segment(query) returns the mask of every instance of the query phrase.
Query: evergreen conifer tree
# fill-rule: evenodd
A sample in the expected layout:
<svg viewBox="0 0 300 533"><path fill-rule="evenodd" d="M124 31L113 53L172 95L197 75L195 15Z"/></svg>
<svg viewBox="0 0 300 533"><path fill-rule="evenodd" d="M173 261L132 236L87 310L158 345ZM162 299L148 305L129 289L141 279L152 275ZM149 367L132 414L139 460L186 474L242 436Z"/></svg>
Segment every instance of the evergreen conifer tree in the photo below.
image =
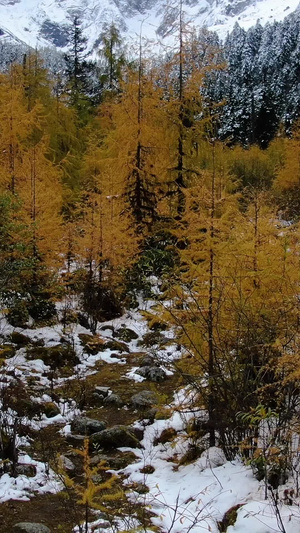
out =
<svg viewBox="0 0 300 533"><path fill-rule="evenodd" d="M100 37L101 46L99 52L101 66L100 67L101 74L100 77L100 82L102 98L109 95L114 95L120 91L120 83L122 79L122 70L126 63L124 49L120 32L114 23L110 23L112 24L103 30Z"/></svg>
<svg viewBox="0 0 300 533"><path fill-rule="evenodd" d="M95 65L92 61L88 60L89 53L87 51L87 39L83 33L82 24L78 16L75 16L72 25L69 29L69 41L70 47L69 52L65 54L66 71L67 81L67 92L69 93L70 105L76 109L79 121L84 124L87 120L92 103L93 93L92 76L95 69Z"/></svg>

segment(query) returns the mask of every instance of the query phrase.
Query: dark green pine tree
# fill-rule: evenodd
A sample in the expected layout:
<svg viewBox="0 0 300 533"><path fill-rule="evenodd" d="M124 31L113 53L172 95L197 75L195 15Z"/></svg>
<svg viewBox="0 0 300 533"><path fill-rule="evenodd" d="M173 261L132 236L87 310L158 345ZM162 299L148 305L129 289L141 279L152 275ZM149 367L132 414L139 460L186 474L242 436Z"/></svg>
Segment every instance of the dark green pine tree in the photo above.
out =
<svg viewBox="0 0 300 533"><path fill-rule="evenodd" d="M105 27L100 37L100 42L101 44L99 52L101 68L100 83L100 87L102 98L109 95L114 95L120 92L120 83L122 79L122 70L126 63L125 53L120 32L113 22L109 27Z"/></svg>
<svg viewBox="0 0 300 533"><path fill-rule="evenodd" d="M70 99L70 105L76 109L80 123L86 122L91 111L95 100L95 87L93 83L96 68L95 63L88 59L89 53L87 50L87 39L83 34L82 24L78 16L75 16L72 25L69 29L69 52L65 54L66 71L67 85L66 89Z"/></svg>

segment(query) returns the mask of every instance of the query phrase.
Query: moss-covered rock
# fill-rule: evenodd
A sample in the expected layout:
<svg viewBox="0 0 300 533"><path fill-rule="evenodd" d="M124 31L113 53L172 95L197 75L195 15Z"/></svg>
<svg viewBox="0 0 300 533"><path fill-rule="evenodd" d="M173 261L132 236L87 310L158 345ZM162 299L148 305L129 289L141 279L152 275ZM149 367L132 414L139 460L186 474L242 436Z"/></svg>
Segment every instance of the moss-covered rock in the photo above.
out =
<svg viewBox="0 0 300 533"><path fill-rule="evenodd" d="M154 405L158 403L157 397L156 394L152 391L144 390L132 396L131 400L131 404L132 404L134 408L142 410L148 409L152 407Z"/></svg>
<svg viewBox="0 0 300 533"><path fill-rule="evenodd" d="M53 402L46 402L46 403L42 405L42 410L46 416L48 418L52 418L60 414L60 411L56 404Z"/></svg>
<svg viewBox="0 0 300 533"><path fill-rule="evenodd" d="M122 342L115 340L110 340L105 343L105 349L109 349L113 351L125 352L129 353L130 351L127 345L123 342Z"/></svg>
<svg viewBox="0 0 300 533"><path fill-rule="evenodd" d="M74 349L69 345L61 344L51 347L40 347L38 346L28 347L27 352L27 357L30 359L41 359L45 364L50 366L52 369L61 368L65 366L74 366L80 362L80 361Z"/></svg>
<svg viewBox="0 0 300 533"><path fill-rule="evenodd" d="M156 346L157 345L161 346L167 344L170 340L159 332L161 331L152 331L145 334L142 339L138 341L137 345L139 346L148 347Z"/></svg>
<svg viewBox="0 0 300 533"><path fill-rule="evenodd" d="M84 445L85 435L72 434L68 434L66 437L66 442L73 447L78 448L82 447Z"/></svg>
<svg viewBox="0 0 300 533"><path fill-rule="evenodd" d="M18 345L19 346L25 346L31 343L31 338L19 332L15 331L11 333L10 338L11 342Z"/></svg>
<svg viewBox="0 0 300 533"><path fill-rule="evenodd" d="M37 469L35 465L31 464L18 464L16 467L16 473L19 475L23 475L27 477L35 477L37 473Z"/></svg>
<svg viewBox="0 0 300 533"><path fill-rule="evenodd" d="M115 456L109 459L109 463L111 468L115 470L119 470L125 468L129 465L138 461L139 460L133 452L129 451L121 453L120 451L116 456Z"/></svg>
<svg viewBox="0 0 300 533"><path fill-rule="evenodd" d="M96 355L97 353L105 350L105 341L100 337L96 335L82 334L78 334L79 338L82 345L83 345L84 349L85 352L92 355Z"/></svg>
<svg viewBox="0 0 300 533"><path fill-rule="evenodd" d="M112 406L121 407L123 404L123 402L120 396L117 394L112 393L105 398L104 397L103 404L105 406Z"/></svg>
<svg viewBox="0 0 300 533"><path fill-rule="evenodd" d="M15 346L14 346L10 344L4 344L0 346L0 358L2 359L14 357L16 350Z"/></svg>
<svg viewBox="0 0 300 533"><path fill-rule="evenodd" d="M104 430L99 433L95 433L91 436L90 441L92 445L108 450L112 450L121 447L139 448L141 446L138 440L134 434L130 430L127 426L115 426L109 429Z"/></svg>
<svg viewBox="0 0 300 533"><path fill-rule="evenodd" d="M102 454L98 454L94 456L91 460L91 465L94 466L98 464L104 460L109 467L110 468L115 470L119 470L125 468L130 464L137 462L139 460L135 454L132 451L122 452L118 450L117 454L106 455Z"/></svg>
<svg viewBox="0 0 300 533"><path fill-rule="evenodd" d="M138 334L136 332L129 328L125 327L122 327L115 331L114 336L122 341L127 342L129 342L138 338Z"/></svg>

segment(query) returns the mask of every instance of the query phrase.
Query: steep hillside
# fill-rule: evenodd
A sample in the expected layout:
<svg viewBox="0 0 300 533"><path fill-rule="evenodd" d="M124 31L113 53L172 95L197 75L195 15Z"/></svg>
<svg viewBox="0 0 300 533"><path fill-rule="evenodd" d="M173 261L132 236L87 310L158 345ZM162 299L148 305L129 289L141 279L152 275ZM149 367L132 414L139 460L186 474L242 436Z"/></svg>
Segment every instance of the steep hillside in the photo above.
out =
<svg viewBox="0 0 300 533"><path fill-rule="evenodd" d="M12 36L34 47L38 46L53 45L62 48L67 45L67 26L77 14L82 19L90 49L96 47L99 35L105 26L113 21L131 38L135 39L140 32L141 23L143 20L143 34L152 39L162 38L169 32L174 20L178 16L179 2L167 5L163 0L154 0L147 2L140 0L114 0L114 2L90 0L66 0L62 2L58 0L40 2L36 0L1 0L0 7L2 37ZM298 0L199 0L184 0L183 5L186 18L199 27L205 26L212 30L216 30L223 39L237 21L245 30L259 20L263 25L268 21L281 20L296 9L298 5Z"/></svg>

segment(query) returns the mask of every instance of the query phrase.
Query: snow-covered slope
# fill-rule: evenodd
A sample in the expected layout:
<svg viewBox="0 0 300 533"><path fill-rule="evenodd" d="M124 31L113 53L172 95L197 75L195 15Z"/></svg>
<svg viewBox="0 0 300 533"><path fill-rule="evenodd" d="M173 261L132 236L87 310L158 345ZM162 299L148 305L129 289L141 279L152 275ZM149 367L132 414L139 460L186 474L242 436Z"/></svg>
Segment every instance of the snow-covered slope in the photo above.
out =
<svg viewBox="0 0 300 533"><path fill-rule="evenodd" d="M227 461L221 448L214 447L206 450L192 462L187 460L187 454L195 444L194 437L186 433L187 423L193 416L190 400L191 392L188 387L177 391L172 402L166 406L165 415L154 420L144 419L145 408L138 412L130 403L121 406L103 403L100 397L94 404L85 406L88 412L79 408L79 394L75 399L60 394L71 395L72 383L84 383L86 393L97 383L103 388L110 387L112 380L106 382L105 364L116 368L114 386L123 381L122 396L127 388L134 393L158 390L136 371L141 349L139 343L150 330L141 311L152 309L156 302L140 298L140 309L126 313L121 317L99 324L98 332L101 338L111 340L112 331L117 332L124 328L137 334L137 338L127 342L128 351L116 354L116 348L111 346L96 353L86 353L82 343L82 334L89 337L91 332L78 324L69 324L66 328L61 322L52 326L15 328L0 314L0 339L7 350L13 341L30 341L24 346L15 344L15 353L0 365L0 419L7 432L17 418L17 412L3 407L4 392L10 385L21 386L29 393L26 405L56 407L58 414L30 410L31 415L22 417L23 436L16 436L19 451L17 476L13 476L6 459L7 471L0 471L0 504L14 499L14 505L5 509L19 522L20 510L15 500L33 500L39 494L58 493L64 489L62 465L59 476L55 473L55 462L51 460L54 470L44 461L51 453L43 430L52 425L53 442L64 443L55 450L60 454L67 448L66 455L60 455L60 459L69 460L69 471L76 467L71 463L79 454L67 445L72 434L72 421L76 417L93 415L105 421L111 408L113 413L109 425L115 424L118 417L123 420L131 409L135 420L132 426L143 437L139 448L117 447L103 452L100 447L91 450L94 465L127 452L132 454L128 466L119 466L115 473L123 478L129 504L120 515L115 511L112 524L91 512L89 533L111 533L139 526L147 533L154 531L136 521L134 511L140 507L146 511L139 514L141 521L151 509L151 522L159 532L186 533L218 533L223 519L229 533L300 533L300 516L299 497L295 495L294 488L298 482L299 448L297 435L293 437L295 452L293 473L284 485L279 485L277 506L275 508L270 489L265 501L265 484L254 477L251 467L244 464L238 454L231 462ZM42 351L33 353L31 349L43 348L41 341L47 349L60 346L62 339L73 346L80 361L71 373L65 374L65 364L54 371L40 358ZM176 343L154 348L158 362L167 364L171 376L175 368L169 363L181 356ZM267 450L273 436L264 433L260 449ZM41 508L37 504L35 515L44 522L50 517L41 515ZM205 445L207 435L197 440L198 449ZM47 447L34 450L35 439ZM68 528L74 523L74 514L68 515ZM163 331L169 339L173 338L173 330ZM145 347L144 355L153 353L153 347ZM136 380L144 384L142 389L133 387ZM76 298L67 305L76 310ZM163 398L164 382L161 381L160 398ZM81 438L73 434L78 449ZM169 432L170 439L162 439L163 432ZM98 376L95 381L85 381L92 376ZM229 511L233 525L229 525L228 516ZM28 468L33 468L33 475L28 474ZM57 308L62 313L63 303ZM1 457L0 468L5 463ZM80 532L77 526L72 532ZM109 389L108 397L114 396Z"/></svg>
<svg viewBox="0 0 300 533"><path fill-rule="evenodd" d="M97 40L104 27L112 22L117 23L129 38L135 38L140 32L140 28L143 20L143 35L153 39L162 38L169 29L173 19L178 15L179 0L171 5L169 0L30 0L0 0L0 34L11 35L31 46L46 46L50 44L63 48L66 44L66 29L76 14L83 22L83 26L91 49L97 44ZM183 0L183 8L187 18L197 27L205 26L212 30L216 30L223 39L236 22L246 29L259 20L263 25L268 21L281 20L297 8L300 0Z"/></svg>

